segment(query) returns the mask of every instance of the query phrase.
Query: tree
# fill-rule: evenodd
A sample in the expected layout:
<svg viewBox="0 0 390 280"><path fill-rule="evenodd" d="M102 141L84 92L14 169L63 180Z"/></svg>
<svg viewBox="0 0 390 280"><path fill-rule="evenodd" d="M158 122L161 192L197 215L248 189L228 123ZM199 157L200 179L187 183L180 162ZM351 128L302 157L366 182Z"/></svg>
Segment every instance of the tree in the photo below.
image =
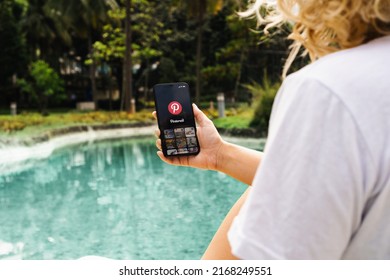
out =
<svg viewBox="0 0 390 280"><path fill-rule="evenodd" d="M158 7L163 4L159 1L132 0L131 3L130 15L131 35L131 45L127 40L126 31L126 24L122 22L127 22L126 13L126 7L120 7L109 11L109 15L113 22L104 25L103 29L102 40L94 43L94 59L97 64L102 64L109 63L112 68L116 67L120 62L123 66L123 73L125 76L125 71L129 70L126 74L132 76L123 81L123 84L121 108L124 106L126 111L130 110L131 99L134 95L132 89L139 86L141 79L144 83L144 93L146 97L149 86L149 73L151 60L158 59L162 54L159 43L161 38L170 32L164 29L164 25L159 15L159 11ZM133 64L139 65L139 69L133 78ZM126 64L126 54L131 60L131 67ZM126 40L129 44L126 48ZM127 94L131 90L131 95ZM127 87L128 92L124 91ZM130 51L126 50L130 47Z"/></svg>
<svg viewBox="0 0 390 280"><path fill-rule="evenodd" d="M215 16L210 19L209 24L209 30L206 29L204 36L209 45L209 50L205 48L205 66L202 71L202 76L204 80L205 89L203 94L208 93L207 90L214 93L218 90L225 92L233 100L245 100L250 97L250 93L244 85L256 81L262 85L262 76L268 73L269 80L273 83L280 81L284 59L288 54L288 43L286 38L289 33L289 24L282 25L282 28L272 28L269 35L260 30L255 30L256 20L244 20L239 18L235 12L237 7L232 5L223 7L225 8ZM214 32L214 30L219 30L219 32Z"/></svg>
<svg viewBox="0 0 390 280"><path fill-rule="evenodd" d="M37 103L39 109L42 114L45 115L47 114L47 108L49 101L49 99L54 97L59 98L63 98L64 86L63 88L64 83L57 73L43 60L38 60L30 65L29 76L25 79L19 79L17 83L18 83L21 88L22 92L29 94Z"/></svg>
<svg viewBox="0 0 390 280"><path fill-rule="evenodd" d="M186 0L185 4L190 15L196 20L197 24L197 28L196 61L196 87L195 102L199 103L200 99L200 94L202 86L201 76L202 60L202 47L204 26L207 14L213 14L217 12L222 8L223 0L200 0L196 1Z"/></svg>
<svg viewBox="0 0 390 280"><path fill-rule="evenodd" d="M207 63L202 70L202 74L207 90L214 92L218 90L226 93L236 101L242 80L242 74L248 61L249 55L259 49L259 43L261 38L260 34L252 29L254 22L246 20L240 20L237 14L235 14L236 6L230 6L224 8L219 14L210 20L209 29L204 33L210 49L205 55L207 59ZM258 80L261 76L261 66L256 67L259 77L250 77L250 80ZM254 66L257 61L253 56L250 61ZM217 29L221 32L212 32Z"/></svg>

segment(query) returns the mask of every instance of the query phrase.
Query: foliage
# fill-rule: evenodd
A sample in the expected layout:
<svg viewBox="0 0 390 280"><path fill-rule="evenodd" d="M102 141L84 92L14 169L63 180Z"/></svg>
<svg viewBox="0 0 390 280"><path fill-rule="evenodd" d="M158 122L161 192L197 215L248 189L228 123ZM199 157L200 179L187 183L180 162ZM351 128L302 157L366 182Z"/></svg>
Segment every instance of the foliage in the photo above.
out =
<svg viewBox="0 0 390 280"><path fill-rule="evenodd" d="M32 0L23 2L23 15L20 21L20 25L25 35L27 43L30 59L34 60L43 58L54 63L53 55L57 55L58 57L60 51L65 47L71 45L72 41L72 35L69 29L70 27L70 22L66 16L58 16L64 14L59 12L55 5L56 1L52 0Z"/></svg>
<svg viewBox="0 0 390 280"><path fill-rule="evenodd" d="M114 0L69 0L65 1L51 0L43 0L51 13L54 13L57 17L62 14L59 18L62 23L62 29L70 34L74 33L73 38L91 39L92 33L94 31L100 31L100 29L109 19L107 12L108 12L109 8L114 8L118 6L117 2ZM54 22L58 24L58 19Z"/></svg>
<svg viewBox="0 0 390 280"><path fill-rule="evenodd" d="M262 84L259 84L255 82L249 85L246 85L247 89L252 93L255 100L255 111L252 119L249 126L258 129L263 135L267 135L268 129L269 121L272 109L273 102L277 92L280 86L280 82L272 83L265 74Z"/></svg>
<svg viewBox="0 0 390 280"><path fill-rule="evenodd" d="M237 63L231 62L227 62L223 64L217 64L212 66L208 66L202 69L202 76L206 81L220 84L224 84L225 82L230 83L234 82L235 78L238 74L239 70L239 64Z"/></svg>
<svg viewBox="0 0 390 280"><path fill-rule="evenodd" d="M131 33L129 28L126 35L126 6L124 6L122 1L120 5L109 10L108 13L110 20L102 29L102 38L94 43L89 58L85 61L87 65L95 64L100 65L108 65L110 69L119 72L119 67L122 66L123 77L120 73L116 80L121 80L119 88L124 90L121 104L129 110L129 95L133 96L133 88L138 88L142 78L144 81L143 86L145 99L150 88L149 81L150 72L157 67L155 61L162 57L162 51L158 49L160 38L169 35L169 29L165 28L161 19L158 15L160 3L154 1L136 0L131 3L131 11L129 16L131 25ZM126 38L131 38L131 51L126 49ZM112 79L111 75L113 71L108 71L105 78ZM126 68L132 68L132 73L127 72ZM137 106L141 105L136 94ZM126 64L131 60L132 66ZM125 57L128 51L130 57ZM154 67L151 66L151 62L154 62Z"/></svg>
<svg viewBox="0 0 390 280"><path fill-rule="evenodd" d="M35 83L36 89L40 91L43 95L47 96L51 96L57 93L58 94L63 92L63 82L60 78L58 74L45 62L40 59L32 64L30 73Z"/></svg>
<svg viewBox="0 0 390 280"><path fill-rule="evenodd" d="M203 0L199 1L177 0L132 0L131 20L132 28L132 89L138 106L149 102L152 98L150 90L154 84L163 82L184 81L190 83L191 93L195 97L195 89L201 87L200 102L215 100L217 92L224 92L228 101L247 102L250 90L242 85L253 82L260 83L265 71L272 82L279 81L282 67L288 52L288 43L285 38L292 27L287 24L280 29L270 30L271 36L267 36L262 32L252 30L256 25L255 20L240 20L235 12L245 9L247 1L227 0ZM17 102L19 107L30 108L35 100L17 92L17 88L13 86L11 77L15 74L20 78L19 83L25 92L35 90L27 85L32 83L32 78L26 73L32 63L39 59L44 60L66 80L65 92L69 98L63 100L61 106L74 106L75 102L93 100L100 103L109 104L104 98L114 99L118 90L120 94L124 83L123 59L125 52L125 17L124 0L2 0L0 4L0 39L2 46L0 50L0 107L8 107L10 102ZM296 62L291 69L297 69L306 64L307 60ZM118 108L120 102L113 101L108 105Z"/></svg>
<svg viewBox="0 0 390 280"><path fill-rule="evenodd" d="M169 30L164 30L164 23L157 17L155 10L155 4L144 0L133 1L132 31L135 40L132 46L134 63L140 63L144 59L150 59L158 57L162 55L162 52L156 48L162 35L169 35ZM125 10L123 6L118 6L108 11L108 15L111 21L102 28L102 40L96 41L94 44L94 52L93 57L86 62L91 64L91 59L95 59L98 61L102 61L109 62L116 59L123 59L125 50L125 41L124 26L122 23L125 18Z"/></svg>
<svg viewBox="0 0 390 280"><path fill-rule="evenodd" d="M32 96L38 103L38 105L42 113L46 113L46 107L48 103L48 99L54 96L57 98L61 98L64 90L63 80L59 76L47 63L41 60L39 60L31 64L29 74L29 78L25 79L19 79L18 83L21 88L22 92L26 93Z"/></svg>
<svg viewBox="0 0 390 280"><path fill-rule="evenodd" d="M206 32L205 36L208 42L212 45L205 64L207 64L202 73L204 78L205 88L214 91L214 95L217 90L224 92L227 96L239 101L247 99L248 93L242 85L247 84L253 81L261 82L261 78L265 73L269 73L269 77L271 81L275 81L279 80L283 65L283 59L287 54L288 44L285 38L290 28L287 24L280 29L273 29L268 36L260 31L254 30L255 21L243 20L238 17L235 13L235 7L225 7L217 16L210 20L209 27L210 31ZM221 32L212 32L217 29Z"/></svg>

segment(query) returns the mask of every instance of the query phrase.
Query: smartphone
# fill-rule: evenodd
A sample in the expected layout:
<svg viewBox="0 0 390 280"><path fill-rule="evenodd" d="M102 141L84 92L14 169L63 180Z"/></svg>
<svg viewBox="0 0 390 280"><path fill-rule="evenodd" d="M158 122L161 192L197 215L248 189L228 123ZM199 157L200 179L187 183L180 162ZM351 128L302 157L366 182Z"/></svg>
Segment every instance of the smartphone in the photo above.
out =
<svg viewBox="0 0 390 280"><path fill-rule="evenodd" d="M166 157L175 156L184 156L197 155L200 151L200 149L190 95L189 87L187 83L181 82L176 83L156 84L153 88L155 104L160 132L161 144L163 153Z"/></svg>

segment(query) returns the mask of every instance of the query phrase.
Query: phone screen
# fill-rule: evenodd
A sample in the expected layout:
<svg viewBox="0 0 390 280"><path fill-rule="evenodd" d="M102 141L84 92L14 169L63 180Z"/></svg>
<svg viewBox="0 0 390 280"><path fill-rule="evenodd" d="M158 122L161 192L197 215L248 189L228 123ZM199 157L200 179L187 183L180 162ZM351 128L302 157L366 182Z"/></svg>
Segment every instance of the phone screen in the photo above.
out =
<svg viewBox="0 0 390 280"><path fill-rule="evenodd" d="M162 146L162 150L165 156L195 155L199 153L200 149L196 132L196 128L188 84L183 82L178 83L160 84L155 85L153 89L154 93L155 103Z"/></svg>

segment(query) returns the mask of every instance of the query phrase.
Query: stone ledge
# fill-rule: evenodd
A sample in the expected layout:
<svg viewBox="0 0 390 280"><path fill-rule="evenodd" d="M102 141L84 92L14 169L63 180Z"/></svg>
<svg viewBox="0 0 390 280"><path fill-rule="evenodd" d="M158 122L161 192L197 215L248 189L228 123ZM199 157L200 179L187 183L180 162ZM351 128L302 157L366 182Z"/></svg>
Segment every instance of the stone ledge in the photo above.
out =
<svg viewBox="0 0 390 280"><path fill-rule="evenodd" d="M79 125L61 128L53 129L39 135L32 136L19 139L17 137L14 139L0 139L0 143L2 147L11 146L25 146L27 147L42 143L49 141L54 138L65 135L86 132L96 132L108 130L124 129L133 128L140 128L155 125L155 122L141 122L137 123L118 123L110 124L88 125ZM223 136L228 136L246 138L260 138L266 136L259 131L253 128L232 128L228 129L224 128L217 128L218 132Z"/></svg>
<svg viewBox="0 0 390 280"><path fill-rule="evenodd" d="M35 135L30 137L25 137L18 139L16 136L15 139L0 139L0 143L3 146L9 146L7 145L16 146L30 146L41 143L46 142L56 137L77 133L110 130L118 129L139 128L153 125L155 122L146 122L142 123L140 122L138 123L118 123L110 124L88 125L77 125L68 127L53 129L47 131L39 135Z"/></svg>

